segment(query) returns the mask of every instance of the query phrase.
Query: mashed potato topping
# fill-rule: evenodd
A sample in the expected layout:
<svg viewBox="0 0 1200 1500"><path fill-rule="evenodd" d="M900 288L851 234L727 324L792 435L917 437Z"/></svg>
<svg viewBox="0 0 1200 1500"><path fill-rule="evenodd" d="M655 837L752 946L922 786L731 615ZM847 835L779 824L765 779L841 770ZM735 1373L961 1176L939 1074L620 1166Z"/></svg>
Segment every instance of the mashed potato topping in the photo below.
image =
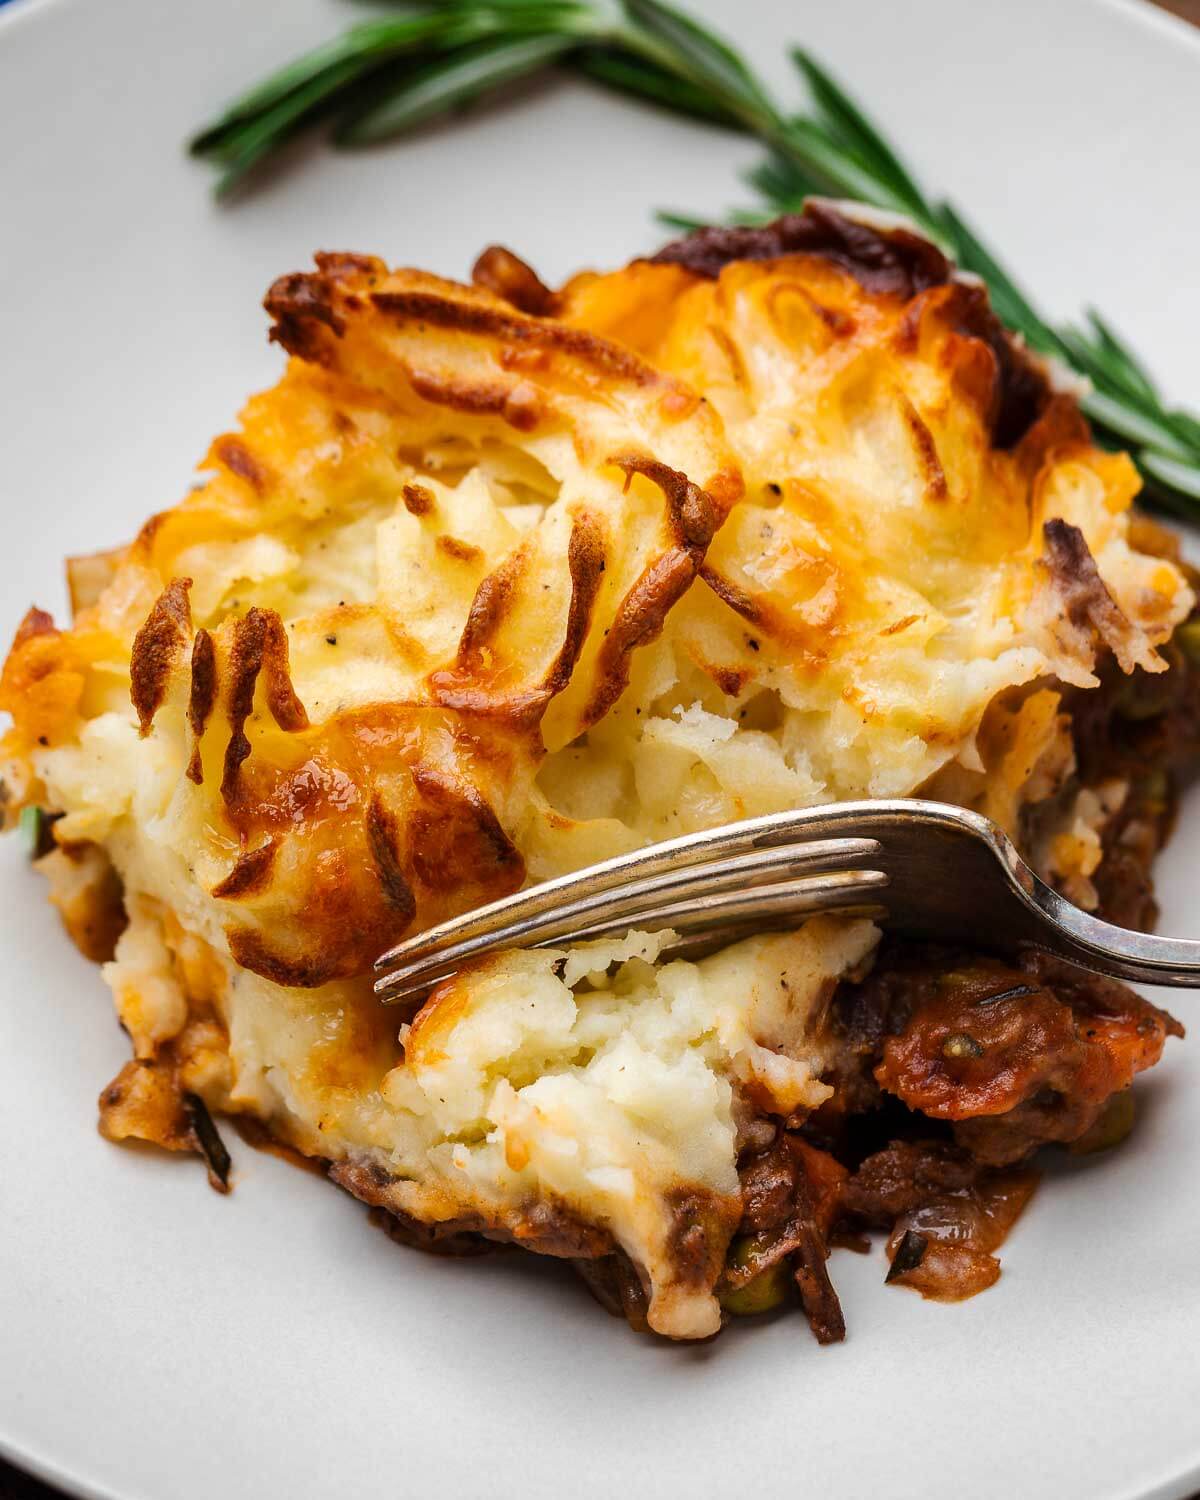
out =
<svg viewBox="0 0 1200 1500"><path fill-rule="evenodd" d="M586 952L506 955L442 985L408 1027L372 999L367 975L376 953L419 927L542 878L655 839L745 816L839 798L928 792L983 809L1014 831L1025 808L1056 795L1073 769L1063 690L1092 688L1101 653L1148 673L1192 597L1177 567L1130 545L1127 514L1138 480L1128 459L1095 448L1076 407L998 327L981 292L905 231L868 231L817 205L792 236L704 245L549 292L510 256L485 255L471 288L355 255L329 255L271 288L272 336L293 355L285 373L208 452L206 485L149 521L129 549L72 562L73 627L31 610L4 667L8 810L35 803L58 817L44 866L69 926L99 955L128 921L105 972L136 1058L103 1098L106 1131L194 1145L181 1100L256 1116L366 1199L422 1225L463 1225L572 1258L624 1250L648 1288L651 1327L684 1338L716 1329L713 1287L741 1210L736 1157L751 1120L801 1117L829 1096L825 1010L833 984L868 963L877 935L867 924L822 919L694 963L659 963L653 936ZM1092 890L1094 809L1083 799L1045 858Z"/></svg>

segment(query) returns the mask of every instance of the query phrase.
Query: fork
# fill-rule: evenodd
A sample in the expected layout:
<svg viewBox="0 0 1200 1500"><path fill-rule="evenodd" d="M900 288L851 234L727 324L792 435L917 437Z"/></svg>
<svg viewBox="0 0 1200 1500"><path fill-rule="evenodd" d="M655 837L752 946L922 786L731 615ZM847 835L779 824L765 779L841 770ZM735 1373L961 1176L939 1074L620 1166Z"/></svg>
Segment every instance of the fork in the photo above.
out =
<svg viewBox="0 0 1200 1500"><path fill-rule="evenodd" d="M1200 941L1169 938L1119 928L1077 908L1037 876L995 822L957 806L916 798L837 803L758 817L657 843L539 884L435 926L395 946L378 959L375 992L387 1004L416 999L467 964L504 949L552 946L622 935L634 929L674 931L662 955L693 955L820 910L870 917L915 937L967 944L1006 954L1033 947L1105 975L1146 983L1200 988Z"/></svg>

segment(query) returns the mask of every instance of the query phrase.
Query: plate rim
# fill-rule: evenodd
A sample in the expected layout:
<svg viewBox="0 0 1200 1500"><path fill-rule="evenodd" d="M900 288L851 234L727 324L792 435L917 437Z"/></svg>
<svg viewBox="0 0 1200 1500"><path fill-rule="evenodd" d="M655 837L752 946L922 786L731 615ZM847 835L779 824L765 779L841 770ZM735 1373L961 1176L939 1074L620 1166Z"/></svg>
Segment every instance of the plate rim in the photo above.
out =
<svg viewBox="0 0 1200 1500"><path fill-rule="evenodd" d="M0 1409L0 1457L31 1477L79 1500L162 1500L137 1488L116 1491L78 1472L72 1465L48 1456L36 1445L29 1446L13 1433L10 1416ZM1164 44L1188 51L1200 59L1200 28L1146 0L1087 0L1090 4L1120 17L1124 23L1139 26L1162 39ZM1125 1491L1120 1500L1200 1500L1200 1450L1194 1461L1160 1475L1148 1489L1141 1487ZM70 9L84 0L10 0L0 6L0 46L14 30L40 26L44 17Z"/></svg>

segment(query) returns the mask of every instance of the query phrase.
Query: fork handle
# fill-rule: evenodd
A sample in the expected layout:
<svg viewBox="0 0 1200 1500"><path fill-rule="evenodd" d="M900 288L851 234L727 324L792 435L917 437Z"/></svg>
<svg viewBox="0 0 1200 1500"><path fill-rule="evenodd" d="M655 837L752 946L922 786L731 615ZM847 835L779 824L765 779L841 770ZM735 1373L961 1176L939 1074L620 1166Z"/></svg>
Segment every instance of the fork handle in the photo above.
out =
<svg viewBox="0 0 1200 1500"><path fill-rule="evenodd" d="M948 931L981 948L1033 948L1096 972L1135 983L1200 989L1200 940L1173 938L1122 928L1080 909L1041 879L1020 855L1010 838L993 822L979 813L944 804L914 799L865 806L865 815L853 809L866 823L871 815L889 820L890 836L875 828L878 836L887 841L892 879L887 901L892 925L918 936L944 941ZM927 882L938 860L954 871L954 882L941 890L935 906L938 921L931 924ZM995 880L998 872L1016 903L1008 913L996 904ZM908 835L907 848L899 835Z"/></svg>
<svg viewBox="0 0 1200 1500"><path fill-rule="evenodd" d="M1121 928L1081 910L1035 877L1035 889L1026 889L1018 878L1015 882L1023 898L1058 928L1052 939L1036 944L1083 967L1134 982L1180 988L1200 988L1200 940L1167 937Z"/></svg>

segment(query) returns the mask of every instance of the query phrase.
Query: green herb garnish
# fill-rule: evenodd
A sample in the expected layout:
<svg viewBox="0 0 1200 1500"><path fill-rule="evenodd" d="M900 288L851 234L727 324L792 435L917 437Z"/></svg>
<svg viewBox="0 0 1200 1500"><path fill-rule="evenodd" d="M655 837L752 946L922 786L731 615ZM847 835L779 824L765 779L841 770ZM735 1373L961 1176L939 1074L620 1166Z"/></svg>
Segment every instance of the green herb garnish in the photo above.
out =
<svg viewBox="0 0 1200 1500"><path fill-rule="evenodd" d="M52 832L53 818L37 805L28 805L20 810L18 822L19 833L28 858L33 861L42 858L56 847Z"/></svg>
<svg viewBox="0 0 1200 1500"><path fill-rule="evenodd" d="M748 176L763 205L732 217L747 223L800 209L806 196L832 193L905 214L959 263L986 280L996 312L1038 352L1057 358L1092 382L1081 403L1102 443L1129 449L1141 470L1150 498L1193 519L1200 496L1200 416L1169 406L1131 349L1093 309L1084 325L1055 325L1044 318L957 208L928 196L860 106L808 53L796 49L791 56L809 95L806 113L786 113L733 47L680 9L657 0L445 0L431 5L392 0L399 14L364 22L279 70L236 102L191 141L191 150L219 167L218 194L227 195L296 134L318 123L328 124L338 145L357 146L396 136L556 64L567 66L613 88L651 101L669 110L751 135L768 147L768 158ZM663 222L686 229L708 221L664 213Z"/></svg>

